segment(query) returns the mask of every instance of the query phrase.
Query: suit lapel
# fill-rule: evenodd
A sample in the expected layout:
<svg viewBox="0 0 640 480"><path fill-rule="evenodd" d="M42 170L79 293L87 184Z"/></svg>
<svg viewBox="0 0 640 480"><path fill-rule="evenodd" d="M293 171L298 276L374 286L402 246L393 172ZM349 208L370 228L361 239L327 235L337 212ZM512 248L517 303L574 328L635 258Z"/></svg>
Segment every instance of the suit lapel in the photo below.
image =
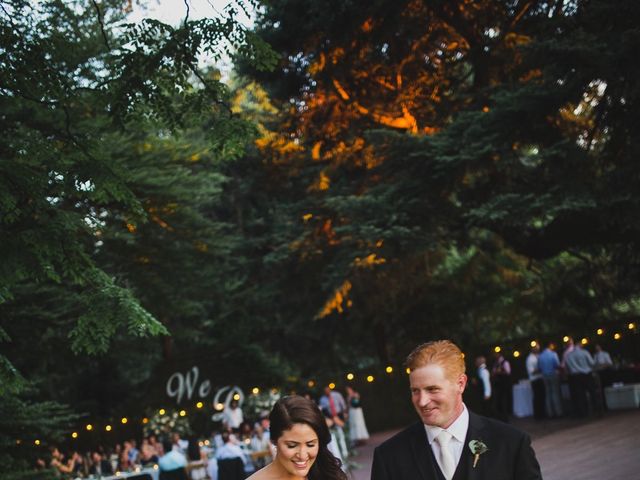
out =
<svg viewBox="0 0 640 480"><path fill-rule="evenodd" d="M429 443L424 426L420 421L414 427L412 430L412 434L413 438L411 442L411 446L415 460L417 466L421 476L425 480L429 480L437 477L436 469L437 467L434 463L434 458Z"/></svg>
<svg viewBox="0 0 640 480"><path fill-rule="evenodd" d="M486 423L483 418L469 411L469 426L465 440L461 457L454 475L453 480L462 480L460 479L473 480L483 478L479 473L484 469L480 466L484 464L481 458L475 468L473 466L474 456L469 447L470 440L477 440L486 441L487 432L485 430Z"/></svg>

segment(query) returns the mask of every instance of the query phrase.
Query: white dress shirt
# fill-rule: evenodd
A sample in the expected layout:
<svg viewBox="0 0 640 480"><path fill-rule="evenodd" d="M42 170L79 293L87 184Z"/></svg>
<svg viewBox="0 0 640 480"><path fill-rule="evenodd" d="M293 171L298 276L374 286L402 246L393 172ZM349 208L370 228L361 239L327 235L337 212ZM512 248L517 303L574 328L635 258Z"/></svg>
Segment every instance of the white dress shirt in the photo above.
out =
<svg viewBox="0 0 640 480"><path fill-rule="evenodd" d="M490 376L489 372L485 364L483 364L478 367L478 375L482 383L483 390L483 394L485 399L489 399L491 397L492 393L491 387Z"/></svg>
<svg viewBox="0 0 640 480"><path fill-rule="evenodd" d="M531 352L528 356L526 360L526 365L528 376L530 381L534 381L543 377L539 370L538 365L538 357L535 353Z"/></svg>
<svg viewBox="0 0 640 480"><path fill-rule="evenodd" d="M457 467L463 452L467 433L469 425L469 413L463 403L463 411L455 421L446 429L452 436L449 446L456 466ZM425 425L425 429L427 434L429 444L442 471L440 463L440 445L435 439L443 429L436 426Z"/></svg>

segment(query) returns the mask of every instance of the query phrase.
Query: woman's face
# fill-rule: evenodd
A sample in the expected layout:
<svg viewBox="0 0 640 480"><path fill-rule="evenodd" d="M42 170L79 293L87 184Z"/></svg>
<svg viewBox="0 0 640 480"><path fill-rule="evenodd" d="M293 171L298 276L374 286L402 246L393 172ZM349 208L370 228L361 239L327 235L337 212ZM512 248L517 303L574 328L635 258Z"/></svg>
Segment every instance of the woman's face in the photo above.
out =
<svg viewBox="0 0 640 480"><path fill-rule="evenodd" d="M306 477L318 454L319 450L319 440L317 435L313 429L308 425L303 423L296 423L288 430L284 431L277 441L277 452L275 461L290 474L302 478Z"/></svg>

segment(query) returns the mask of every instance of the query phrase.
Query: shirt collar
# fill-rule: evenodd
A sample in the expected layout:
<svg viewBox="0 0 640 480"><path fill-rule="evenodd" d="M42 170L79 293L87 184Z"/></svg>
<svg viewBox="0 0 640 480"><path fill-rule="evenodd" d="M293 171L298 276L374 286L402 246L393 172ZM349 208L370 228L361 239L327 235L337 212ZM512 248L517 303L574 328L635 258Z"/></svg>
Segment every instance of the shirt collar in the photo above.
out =
<svg viewBox="0 0 640 480"><path fill-rule="evenodd" d="M462 443L464 443L469 425L469 412L463 402L463 411L453 423L446 430L457 440ZM430 446L443 429L437 426L424 425L427 435Z"/></svg>

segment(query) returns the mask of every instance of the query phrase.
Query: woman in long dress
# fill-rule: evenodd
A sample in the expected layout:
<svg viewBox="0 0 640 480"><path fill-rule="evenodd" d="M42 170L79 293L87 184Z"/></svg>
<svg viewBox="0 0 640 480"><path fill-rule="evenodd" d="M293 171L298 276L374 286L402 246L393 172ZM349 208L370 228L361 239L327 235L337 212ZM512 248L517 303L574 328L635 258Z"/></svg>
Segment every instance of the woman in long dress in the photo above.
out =
<svg viewBox="0 0 640 480"><path fill-rule="evenodd" d="M366 425L360 402L360 394L348 385L346 388L347 398L347 402L349 406L349 414L348 419L349 435L352 445L363 445L369 438L369 434Z"/></svg>
<svg viewBox="0 0 640 480"><path fill-rule="evenodd" d="M313 401L300 396L286 396L277 401L270 414L270 438L276 449L274 461L248 478L252 480L347 480L347 475L340 469L340 461L333 456L327 447L331 438L324 418L317 406Z"/></svg>

